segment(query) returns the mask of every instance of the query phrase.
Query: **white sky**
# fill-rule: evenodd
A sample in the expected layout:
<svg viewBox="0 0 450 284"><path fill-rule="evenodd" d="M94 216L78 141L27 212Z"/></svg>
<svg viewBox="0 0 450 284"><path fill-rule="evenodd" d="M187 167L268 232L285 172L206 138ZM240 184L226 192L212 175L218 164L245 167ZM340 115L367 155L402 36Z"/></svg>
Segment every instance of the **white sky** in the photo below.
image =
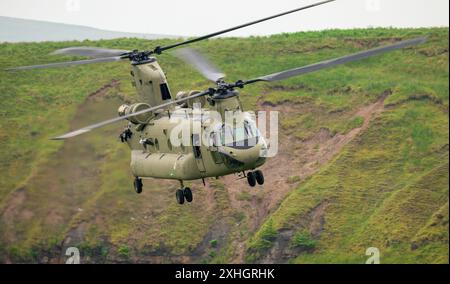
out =
<svg viewBox="0 0 450 284"><path fill-rule="evenodd" d="M205 34L271 15L303 6L321 0L156 0L18 0L0 0L0 15L5 16L48 21L89 26L108 30L143 33L152 33L188 36ZM336 0L338 1L313 8L276 19L228 34L234 36L262 35L305 30L317 30L333 28L378 27L414 27L449 26L449 0Z"/></svg>

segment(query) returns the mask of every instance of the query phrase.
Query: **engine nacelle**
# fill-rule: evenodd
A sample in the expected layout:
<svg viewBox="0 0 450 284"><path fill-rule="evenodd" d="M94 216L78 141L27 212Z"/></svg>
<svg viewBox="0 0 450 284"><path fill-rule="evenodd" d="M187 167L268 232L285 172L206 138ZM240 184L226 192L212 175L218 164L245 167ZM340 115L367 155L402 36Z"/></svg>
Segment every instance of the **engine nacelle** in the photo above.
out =
<svg viewBox="0 0 450 284"><path fill-rule="evenodd" d="M205 107L207 103L207 101L205 97L204 96L202 97L194 98L190 100L183 102L177 104L183 108L187 108L187 107L191 108L193 107L195 103L199 103L202 107ZM181 91L177 93L176 98L177 100L186 98L197 94L201 92L199 91L194 91L196 90L188 92L184 91Z"/></svg>
<svg viewBox="0 0 450 284"><path fill-rule="evenodd" d="M128 115L147 109L151 107L149 104L143 103L136 103L131 105L127 105L125 104L120 106L118 110L118 115L120 116L124 116ZM135 124L145 124L149 122L149 120L153 118L154 116L153 112L146 112L148 113L141 114L127 118L129 121Z"/></svg>

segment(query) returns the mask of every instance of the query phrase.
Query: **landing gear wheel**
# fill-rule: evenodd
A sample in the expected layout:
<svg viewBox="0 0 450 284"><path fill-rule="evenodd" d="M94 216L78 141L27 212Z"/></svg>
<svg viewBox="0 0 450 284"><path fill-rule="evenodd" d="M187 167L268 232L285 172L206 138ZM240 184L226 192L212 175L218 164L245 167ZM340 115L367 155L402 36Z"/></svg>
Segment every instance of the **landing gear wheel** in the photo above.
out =
<svg viewBox="0 0 450 284"><path fill-rule="evenodd" d="M136 192L136 193L140 194L142 191L143 186L142 179L138 177L136 177L134 181L134 188Z"/></svg>
<svg viewBox="0 0 450 284"><path fill-rule="evenodd" d="M176 197L178 204L182 205L183 204L184 204L185 199L184 195L184 191L182 189L178 189L176 192Z"/></svg>
<svg viewBox="0 0 450 284"><path fill-rule="evenodd" d="M247 178L248 184L252 187L254 187L256 184L256 178L254 173L252 172L248 172L247 174Z"/></svg>
<svg viewBox="0 0 450 284"><path fill-rule="evenodd" d="M183 191L184 197L187 202L192 202L193 198L193 195L191 189L188 187L186 187Z"/></svg>
<svg viewBox="0 0 450 284"><path fill-rule="evenodd" d="M263 185L264 183L264 176L261 170L258 170L254 172L255 178L257 182L259 185Z"/></svg>

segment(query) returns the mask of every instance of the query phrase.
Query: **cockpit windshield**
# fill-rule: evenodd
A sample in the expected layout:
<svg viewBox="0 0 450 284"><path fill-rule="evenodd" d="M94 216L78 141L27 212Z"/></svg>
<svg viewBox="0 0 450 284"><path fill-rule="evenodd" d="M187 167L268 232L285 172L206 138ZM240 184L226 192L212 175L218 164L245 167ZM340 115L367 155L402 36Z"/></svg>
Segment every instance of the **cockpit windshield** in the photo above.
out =
<svg viewBox="0 0 450 284"><path fill-rule="evenodd" d="M259 132L254 123L245 120L243 124L239 127L233 128L227 124L223 124L220 133L220 140L218 141L221 145L238 149L246 149L250 148L254 146L258 143Z"/></svg>

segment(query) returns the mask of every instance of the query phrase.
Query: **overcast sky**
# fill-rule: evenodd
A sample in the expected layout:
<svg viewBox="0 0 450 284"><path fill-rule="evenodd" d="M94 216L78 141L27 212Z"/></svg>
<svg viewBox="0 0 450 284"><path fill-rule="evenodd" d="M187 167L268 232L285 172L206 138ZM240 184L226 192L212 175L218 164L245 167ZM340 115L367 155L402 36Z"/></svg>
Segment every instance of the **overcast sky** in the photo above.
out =
<svg viewBox="0 0 450 284"><path fill-rule="evenodd" d="M188 36L208 33L280 12L303 6L320 0L181 0L42 0L0 0L0 15L5 16L48 21L89 26L108 30L143 33L152 33ZM332 28L401 27L414 27L449 26L449 0L338 0L337 1L284 17L228 34L234 36L263 35L284 32L292 32L304 30L319 30Z"/></svg>

